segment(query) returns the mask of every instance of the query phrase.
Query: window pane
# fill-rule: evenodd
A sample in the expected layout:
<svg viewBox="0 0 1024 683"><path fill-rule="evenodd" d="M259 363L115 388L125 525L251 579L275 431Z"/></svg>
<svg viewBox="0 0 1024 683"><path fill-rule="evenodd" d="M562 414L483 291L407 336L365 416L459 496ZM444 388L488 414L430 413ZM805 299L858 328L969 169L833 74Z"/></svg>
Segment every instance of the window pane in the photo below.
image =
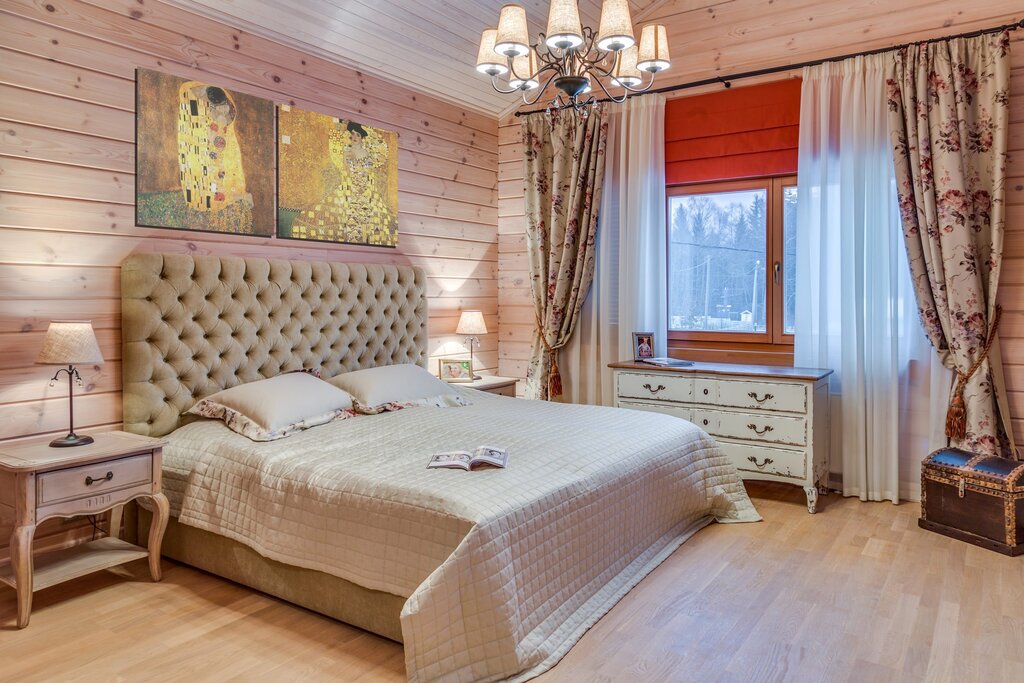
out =
<svg viewBox="0 0 1024 683"><path fill-rule="evenodd" d="M783 289L784 334L795 334L796 261L796 246L797 236L796 232L797 216L797 186L788 186L783 189Z"/></svg>
<svg viewBox="0 0 1024 683"><path fill-rule="evenodd" d="M767 191L762 189L745 190L671 197L669 203L670 236L669 243L669 328L676 331L761 332L766 331L766 255Z"/></svg>

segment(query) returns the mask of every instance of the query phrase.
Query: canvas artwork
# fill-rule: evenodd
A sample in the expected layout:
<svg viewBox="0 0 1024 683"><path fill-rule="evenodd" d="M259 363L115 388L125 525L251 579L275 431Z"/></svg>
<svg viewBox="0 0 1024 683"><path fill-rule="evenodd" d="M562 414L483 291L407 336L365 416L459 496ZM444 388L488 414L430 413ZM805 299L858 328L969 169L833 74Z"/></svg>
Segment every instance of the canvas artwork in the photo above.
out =
<svg viewBox="0 0 1024 683"><path fill-rule="evenodd" d="M278 237L388 247L398 246L398 197L397 134L344 119L282 105L278 109Z"/></svg>
<svg viewBox="0 0 1024 683"><path fill-rule="evenodd" d="M274 105L271 101L231 91L217 86L139 68L136 73L137 116L136 121L136 224L146 226L266 236L273 235L274 197Z"/></svg>

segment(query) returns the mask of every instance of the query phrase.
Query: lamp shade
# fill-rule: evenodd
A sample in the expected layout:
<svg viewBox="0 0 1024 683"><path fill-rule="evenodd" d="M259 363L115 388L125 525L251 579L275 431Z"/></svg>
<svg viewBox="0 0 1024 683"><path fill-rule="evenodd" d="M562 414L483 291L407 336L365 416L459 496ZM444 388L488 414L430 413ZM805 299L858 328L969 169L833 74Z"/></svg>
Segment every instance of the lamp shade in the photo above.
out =
<svg viewBox="0 0 1024 683"><path fill-rule="evenodd" d="M669 68L670 62L666 28L662 25L656 25L652 24L644 27L642 31L639 49L637 68L651 73L655 73Z"/></svg>
<svg viewBox="0 0 1024 683"><path fill-rule="evenodd" d="M57 364L64 365L102 363L103 359L97 340L90 321L51 321L44 337L42 347L36 360L37 364Z"/></svg>
<svg viewBox="0 0 1024 683"><path fill-rule="evenodd" d="M508 71L507 66L499 61L499 56L495 49L497 29L485 29L482 34L477 59L476 69L480 72L492 76L501 75Z"/></svg>
<svg viewBox="0 0 1024 683"><path fill-rule="evenodd" d="M578 46L583 43L582 28L579 12L576 0L551 0L547 28L546 44L552 48L568 49Z"/></svg>
<svg viewBox="0 0 1024 683"><path fill-rule="evenodd" d="M619 57L612 75L612 83L620 87L625 86L635 87L642 82L642 77L641 72L637 69L638 49L636 45L624 49L619 53Z"/></svg>
<svg viewBox="0 0 1024 683"><path fill-rule="evenodd" d="M468 310L462 311L456 331L456 334L467 335L475 335L486 334L487 330L484 318L482 312L478 310Z"/></svg>
<svg viewBox="0 0 1024 683"><path fill-rule="evenodd" d="M628 0L604 0L602 7L597 40L597 45L599 49L607 51L618 51L634 45L635 41L629 7Z"/></svg>
<svg viewBox="0 0 1024 683"><path fill-rule="evenodd" d="M538 68L537 55L535 50L531 49L529 54L515 57L513 61L512 70L509 75L509 86L523 90L531 90L539 87L539 83L536 79Z"/></svg>
<svg viewBox="0 0 1024 683"><path fill-rule="evenodd" d="M496 39L495 49L497 53L508 56L516 56L527 55L530 51L530 45L526 12L523 7L509 4L502 7L499 17Z"/></svg>

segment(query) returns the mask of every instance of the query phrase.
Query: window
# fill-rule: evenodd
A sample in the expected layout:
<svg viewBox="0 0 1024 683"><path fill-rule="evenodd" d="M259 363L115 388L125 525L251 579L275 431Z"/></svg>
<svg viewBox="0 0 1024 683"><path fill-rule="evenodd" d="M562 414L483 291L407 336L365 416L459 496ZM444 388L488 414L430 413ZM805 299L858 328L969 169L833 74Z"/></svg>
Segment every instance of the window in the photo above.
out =
<svg viewBox="0 0 1024 683"><path fill-rule="evenodd" d="M795 323L796 178L784 177L696 184L668 188L668 303L670 347L675 342L714 342L716 346L775 345L792 348Z"/></svg>

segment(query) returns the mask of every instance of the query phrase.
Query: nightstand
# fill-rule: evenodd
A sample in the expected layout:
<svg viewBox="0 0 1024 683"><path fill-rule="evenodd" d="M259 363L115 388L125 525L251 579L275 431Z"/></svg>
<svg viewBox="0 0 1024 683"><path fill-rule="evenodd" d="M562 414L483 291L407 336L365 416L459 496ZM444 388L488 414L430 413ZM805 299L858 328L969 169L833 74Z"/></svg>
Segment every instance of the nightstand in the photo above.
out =
<svg viewBox="0 0 1024 683"><path fill-rule="evenodd" d="M11 564L0 570L0 581L16 589L18 610L17 627L24 628L29 622L33 592L81 576L148 556L153 581L161 580L160 548L169 513L168 500L161 491L162 440L116 431L94 435L95 443L69 448L49 447L49 439L0 445L0 515L15 518L10 544ZM32 542L37 524L49 518L99 514L111 510L111 536L33 557ZM125 503L141 497L152 499L155 510L146 549L118 539L122 507Z"/></svg>
<svg viewBox="0 0 1024 683"><path fill-rule="evenodd" d="M494 394L512 397L516 397L516 389L517 379L497 376L484 376L480 379L469 383L460 383L458 386L468 387Z"/></svg>

